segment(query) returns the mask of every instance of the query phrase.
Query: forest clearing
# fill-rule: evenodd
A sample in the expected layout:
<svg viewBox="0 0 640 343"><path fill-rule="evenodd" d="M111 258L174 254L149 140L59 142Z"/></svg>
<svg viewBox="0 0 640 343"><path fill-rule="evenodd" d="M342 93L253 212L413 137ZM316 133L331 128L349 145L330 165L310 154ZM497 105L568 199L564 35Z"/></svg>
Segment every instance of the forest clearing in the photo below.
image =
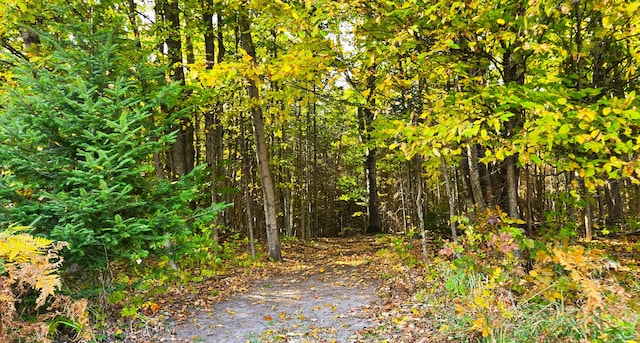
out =
<svg viewBox="0 0 640 343"><path fill-rule="evenodd" d="M640 342L640 112L637 92L640 81L640 1L614 0L423 1L419 0L98 0L1 0L0 13L0 342L549 342Z"/></svg>

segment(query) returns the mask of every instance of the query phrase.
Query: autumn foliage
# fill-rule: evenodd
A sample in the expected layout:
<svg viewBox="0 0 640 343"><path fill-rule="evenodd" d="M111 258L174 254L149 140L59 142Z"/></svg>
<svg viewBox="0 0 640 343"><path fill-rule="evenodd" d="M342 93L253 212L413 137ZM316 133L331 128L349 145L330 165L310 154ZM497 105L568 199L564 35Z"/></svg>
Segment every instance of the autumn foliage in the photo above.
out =
<svg viewBox="0 0 640 343"><path fill-rule="evenodd" d="M518 222L510 219L498 209L487 211L479 215L475 223L461 225L465 233L457 243L446 243L439 253L444 258L443 262L435 264L431 267L439 272L432 282L440 282L444 287L434 284L429 302L437 304L433 312L450 313L439 319L439 329L448 336L468 339L507 340L527 341L542 338L546 341L569 340L607 341L623 338L631 340L637 338L637 322L640 315L634 305L637 301L637 291L628 284L629 280L637 280L637 276L633 270L616 261L603 250L591 245L584 245L567 242L549 242L535 241L524 236L516 226ZM496 222L490 218L500 218Z"/></svg>
<svg viewBox="0 0 640 343"><path fill-rule="evenodd" d="M0 311L2 315L0 319L0 342L15 342L24 340L38 342L50 342L51 330L55 332L56 327L49 324L54 320L61 317L67 318L70 323L74 323L76 338L87 337L88 319L86 311L87 304L86 300L75 301L70 297L55 293L61 288L61 279L58 273L64 259L58 253L68 245L63 242L56 242L40 237L34 237L26 233L10 233L6 231L0 233Z"/></svg>

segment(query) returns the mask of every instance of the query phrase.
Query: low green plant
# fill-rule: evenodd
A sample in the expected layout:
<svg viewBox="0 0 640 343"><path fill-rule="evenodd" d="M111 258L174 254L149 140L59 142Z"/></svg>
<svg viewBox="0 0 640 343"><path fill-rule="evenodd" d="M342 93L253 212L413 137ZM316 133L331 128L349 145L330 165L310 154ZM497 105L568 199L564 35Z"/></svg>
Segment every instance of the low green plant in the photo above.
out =
<svg viewBox="0 0 640 343"><path fill-rule="evenodd" d="M176 243L177 249L176 253L180 258L180 268L189 272L193 277L200 278L213 277L211 276L222 274L232 267L250 267L255 262L248 253L249 239L236 233L221 239L217 243L213 238L213 228L209 225L202 225L198 231L189 235L180 238ZM262 252L260 244L255 243L256 251L257 255L256 260L260 260Z"/></svg>

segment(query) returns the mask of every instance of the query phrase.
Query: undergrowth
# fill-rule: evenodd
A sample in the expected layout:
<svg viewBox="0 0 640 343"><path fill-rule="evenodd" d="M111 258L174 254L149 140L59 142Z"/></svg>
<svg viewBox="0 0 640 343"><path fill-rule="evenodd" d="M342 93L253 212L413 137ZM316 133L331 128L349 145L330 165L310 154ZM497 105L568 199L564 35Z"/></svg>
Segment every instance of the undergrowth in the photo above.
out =
<svg viewBox="0 0 640 343"><path fill-rule="evenodd" d="M418 292L416 299L429 305L428 318L435 321L442 339L467 342L549 342L560 341L583 342L634 342L638 340L640 309L637 305L640 293L637 271L626 267L616 261L604 250L586 245L572 245L561 242L540 242L529 239L517 228L518 222L510 219L498 209L487 212L478 217L475 224L462 224L464 235L455 243L446 243L439 252L440 257L430 266L427 275L428 285Z"/></svg>
<svg viewBox="0 0 640 343"><path fill-rule="evenodd" d="M58 272L64 260L59 254L60 250L67 247L67 243L54 241L24 233L25 226L0 232L0 314L0 342L50 342L54 339L67 339L75 341L90 339L91 335L87 312L87 300L75 300L68 296L59 293L62 283Z"/></svg>

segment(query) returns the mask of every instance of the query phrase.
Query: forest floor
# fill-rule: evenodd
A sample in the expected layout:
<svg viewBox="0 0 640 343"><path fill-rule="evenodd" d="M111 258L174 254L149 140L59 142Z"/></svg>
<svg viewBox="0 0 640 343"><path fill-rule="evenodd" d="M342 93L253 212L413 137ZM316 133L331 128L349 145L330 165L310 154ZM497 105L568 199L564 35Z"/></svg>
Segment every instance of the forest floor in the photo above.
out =
<svg viewBox="0 0 640 343"><path fill-rule="evenodd" d="M202 257L188 256L179 261L181 268L175 274L168 266L168 261L148 259L149 264L114 272L112 285L126 285L108 294L106 301L109 314L97 318L93 335L99 343L204 342L218 343L255 342L340 342L417 342L480 341L492 332L504 341L623 342L639 342L640 322L640 277L637 258L640 245L638 237L601 238L586 245L548 246L558 261L572 261L567 268L582 272L569 274L560 267L556 273L544 259L527 274L517 259L507 259L501 249L513 244L493 244L496 235L480 248L467 251L465 257L451 261L432 255L428 264L421 263L421 241L401 236L381 235L343 238L322 238L309 241L285 240L282 245L283 262L269 262L261 246L256 260L251 259L244 244L234 240L225 241L212 265L208 250ZM559 283L555 277L576 291L562 299L562 308L551 302L533 299L526 290L538 294ZM429 238L428 252L447 253L446 249L438 250ZM471 266L463 270L455 265L465 261ZM523 287L520 294L506 287ZM492 312L484 311L484 303L491 304ZM481 279L481 273L491 273L489 278ZM599 307L587 308L591 300Z"/></svg>
<svg viewBox="0 0 640 343"><path fill-rule="evenodd" d="M323 238L308 242L284 242L283 247L284 261L279 263L267 262L258 267L233 269L222 275L198 282L181 283L167 288L164 297L158 297L148 302L141 312L147 315L139 316L126 327L121 324L118 334L112 336L111 342L378 342L386 341L401 342L433 341L435 330L423 321L405 320L419 313L410 300L421 278L419 268L411 267L414 254L389 237L360 236L349 238Z"/></svg>

